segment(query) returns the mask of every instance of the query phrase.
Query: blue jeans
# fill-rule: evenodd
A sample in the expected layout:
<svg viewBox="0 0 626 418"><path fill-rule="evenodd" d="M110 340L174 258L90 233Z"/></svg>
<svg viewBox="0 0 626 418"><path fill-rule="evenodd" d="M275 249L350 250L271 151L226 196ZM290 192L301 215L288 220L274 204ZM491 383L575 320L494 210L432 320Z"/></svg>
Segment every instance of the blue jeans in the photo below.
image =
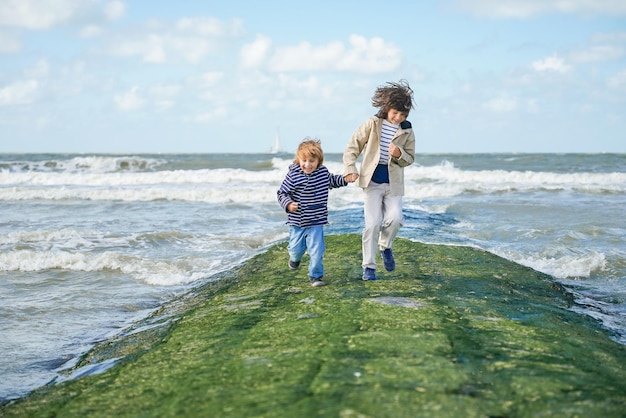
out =
<svg viewBox="0 0 626 418"><path fill-rule="evenodd" d="M325 250L324 234L323 225L320 225L304 228L291 225L289 231L289 237L288 252L291 260L296 262L300 261L306 251L308 251L310 257L310 261L308 271L309 278L322 278L324 274L323 257Z"/></svg>

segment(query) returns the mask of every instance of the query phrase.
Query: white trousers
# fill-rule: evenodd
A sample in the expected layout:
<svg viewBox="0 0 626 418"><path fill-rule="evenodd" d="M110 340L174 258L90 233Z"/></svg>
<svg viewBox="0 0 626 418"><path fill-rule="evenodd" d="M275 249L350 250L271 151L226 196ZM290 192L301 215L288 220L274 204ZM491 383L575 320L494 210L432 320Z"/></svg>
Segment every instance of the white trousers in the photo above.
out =
<svg viewBox="0 0 626 418"><path fill-rule="evenodd" d="M402 207L402 196L391 195L389 183L379 184L371 182L368 187L364 189L364 221L365 225L362 236L362 248L363 256L362 267L376 269L376 259L378 250L383 250L392 247L392 243L396 236L403 222Z"/></svg>

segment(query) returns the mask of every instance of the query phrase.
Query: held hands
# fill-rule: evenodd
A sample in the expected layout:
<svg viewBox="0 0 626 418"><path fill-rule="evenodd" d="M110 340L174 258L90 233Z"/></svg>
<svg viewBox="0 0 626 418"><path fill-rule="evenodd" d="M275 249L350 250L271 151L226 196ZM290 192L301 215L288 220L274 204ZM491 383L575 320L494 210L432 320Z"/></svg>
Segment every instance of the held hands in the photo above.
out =
<svg viewBox="0 0 626 418"><path fill-rule="evenodd" d="M298 203L296 202L292 202L287 205L287 210L290 212L295 212L298 208Z"/></svg>
<svg viewBox="0 0 626 418"><path fill-rule="evenodd" d="M394 144L390 142L389 149L389 155L395 158L399 158L403 155L401 149ZM359 177L360 176L356 173L352 173L344 176L344 180L349 183L355 182Z"/></svg>
<svg viewBox="0 0 626 418"><path fill-rule="evenodd" d="M355 182L359 177L360 176L356 173L352 173L345 176L344 175L344 180L349 183Z"/></svg>

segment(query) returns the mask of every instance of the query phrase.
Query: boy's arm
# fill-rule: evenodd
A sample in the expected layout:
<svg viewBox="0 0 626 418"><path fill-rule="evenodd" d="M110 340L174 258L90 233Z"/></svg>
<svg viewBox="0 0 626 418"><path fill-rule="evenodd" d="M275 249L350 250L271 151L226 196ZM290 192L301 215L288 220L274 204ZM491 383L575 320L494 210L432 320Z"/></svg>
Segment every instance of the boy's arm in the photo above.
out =
<svg viewBox="0 0 626 418"><path fill-rule="evenodd" d="M401 155L398 157L392 157L392 161L399 165L401 167L406 167L414 163L415 153L415 137L413 131L411 131L407 140L403 146L396 146L399 151L400 149Z"/></svg>
<svg viewBox="0 0 626 418"><path fill-rule="evenodd" d="M353 174L358 174L358 171L356 167L356 162L369 138L371 127L371 121L369 119L363 123L355 130L344 151L343 157L344 171L343 173L344 177Z"/></svg>
<svg viewBox="0 0 626 418"><path fill-rule="evenodd" d="M329 177L329 188L334 188L343 187L348 185L348 183L344 178L342 175L330 174Z"/></svg>
<svg viewBox="0 0 626 418"><path fill-rule="evenodd" d="M287 212L289 212L289 205L294 202L291 196L294 188L293 180L289 174L288 174L282 182L280 187L277 192L277 199L282 208Z"/></svg>

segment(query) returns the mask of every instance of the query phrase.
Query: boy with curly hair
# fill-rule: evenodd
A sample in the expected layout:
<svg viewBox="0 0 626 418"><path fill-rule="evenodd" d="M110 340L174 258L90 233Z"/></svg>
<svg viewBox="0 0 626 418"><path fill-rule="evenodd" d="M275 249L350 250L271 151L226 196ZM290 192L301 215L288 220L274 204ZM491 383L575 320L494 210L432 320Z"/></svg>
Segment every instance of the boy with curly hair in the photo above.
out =
<svg viewBox="0 0 626 418"><path fill-rule="evenodd" d="M364 216L365 226L362 234L363 272L362 280L376 280L376 254L378 249L381 254L385 269L392 272L395 268L395 262L392 251L392 244L403 222L402 207L402 197L404 193L404 168L414 163L415 145L415 138L411 123L406 120L413 105L413 91L406 80L401 80L397 83L389 82L377 88L372 99L372 105L379 109L377 114L369 118L356 129L348 143L343 154L344 176L347 181L357 181L357 185L364 190ZM363 154L360 173L356 166L357 158Z"/></svg>

